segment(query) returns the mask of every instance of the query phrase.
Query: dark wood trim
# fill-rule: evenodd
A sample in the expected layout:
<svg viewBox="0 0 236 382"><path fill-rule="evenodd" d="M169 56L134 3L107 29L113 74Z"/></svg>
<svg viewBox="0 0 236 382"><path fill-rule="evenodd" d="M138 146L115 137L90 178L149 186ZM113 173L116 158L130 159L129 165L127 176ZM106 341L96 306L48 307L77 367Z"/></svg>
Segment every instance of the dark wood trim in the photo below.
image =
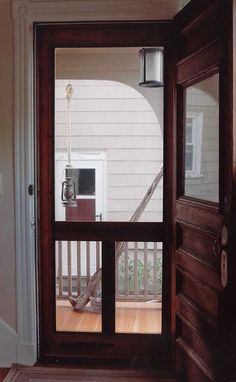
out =
<svg viewBox="0 0 236 382"><path fill-rule="evenodd" d="M103 334L108 335L115 333L115 289L116 291L115 284L115 242L109 242L107 241L102 243L102 330Z"/></svg>
<svg viewBox="0 0 236 382"><path fill-rule="evenodd" d="M211 44L204 47L204 48L181 61L178 62L178 84L181 84L183 86L189 86L214 74L219 71L219 68L221 56L221 46L219 38Z"/></svg>
<svg viewBox="0 0 236 382"><path fill-rule="evenodd" d="M10 368L0 368L0 382L4 382L5 378L10 370Z"/></svg>
<svg viewBox="0 0 236 382"><path fill-rule="evenodd" d="M192 348L195 353L199 355L202 360L208 365L210 370L214 370L215 360L215 355L217 351L217 345L216 336L214 337L208 335L204 337L201 336L187 320L186 322L182 316L181 318L181 336L183 337L186 344L187 345Z"/></svg>
<svg viewBox="0 0 236 382"><path fill-rule="evenodd" d="M40 344L41 348L47 347L51 337L55 330L55 303L52 298L55 294L55 255L55 245L52 239L52 225L54 213L54 201L53 197L54 179L53 168L51 164L54 156L54 134L53 130L54 122L54 105L52 101L54 98L54 51L50 49L41 40L37 39L35 49L37 54L35 58L36 66L36 93L37 97L36 110L37 129L36 127L37 145L37 204L38 208L37 225L39 228L37 233L38 249L39 254L38 259L39 267L38 271L39 293L39 332L44 334L44 336L40 335ZM45 306L45 302L48 298L50 295L50 308ZM44 288L40 287L44 284ZM44 183L41 182L44 178ZM44 102L42 103L42 97Z"/></svg>
<svg viewBox="0 0 236 382"><path fill-rule="evenodd" d="M62 23L36 24L36 34L38 39L41 39L46 42L51 47L59 48L78 47L127 47L160 46L165 46L169 41L172 35L173 23L171 20L163 21L155 21L118 21L106 22L108 21L92 22ZM73 35L70 33L73 28Z"/></svg>
<svg viewBox="0 0 236 382"><path fill-rule="evenodd" d="M176 284L175 257L176 235L175 209L176 199L176 111L176 88L175 84L176 80L176 50L173 41L166 49L165 56L165 70L164 103L164 176L163 199L163 208L164 212L163 216L165 229L164 233L163 254L164 252L163 265L163 273L164 277L163 282L163 325L162 330L165 336L170 336L172 352L172 363L175 364L175 347L176 325L175 306Z"/></svg>
<svg viewBox="0 0 236 382"><path fill-rule="evenodd" d="M178 316L183 318L187 322L191 323L191 324L198 333L204 337L206 335L214 337L217 329L217 323L215 319L204 312L203 312L201 308L195 304L190 298L186 296L181 292L176 296L176 311Z"/></svg>
<svg viewBox="0 0 236 382"><path fill-rule="evenodd" d="M177 269L179 273L179 289L183 295L192 300L196 306L197 306L204 312L213 318L217 318L218 314L219 302L217 291L214 290L202 282L196 277L192 275L192 274L177 266Z"/></svg>
<svg viewBox="0 0 236 382"><path fill-rule="evenodd" d="M167 339L159 335L140 335L119 334L107 335L96 333L57 333L57 335L52 336L51 341L48 341L41 358L42 361L57 362L70 362L74 361L77 365L96 365L100 367L115 365L119 367L132 368L145 368L149 367L153 370L166 371L172 372L169 359L168 361L170 343Z"/></svg>
<svg viewBox="0 0 236 382"><path fill-rule="evenodd" d="M222 172L222 187L221 191L222 203L221 210L224 215L224 225L228 228L229 236L228 244L225 249L228 255L228 282L226 287L221 295L221 305L219 330L221 338L218 362L222 359L222 374L221 379L232 380L236 380L236 366L235 362L236 356L236 301L235 297L236 293L236 228L236 111L235 107L236 99L236 4L235 0L224 1L225 16L222 21L224 30L223 38L224 52L222 59L221 70L220 95L223 106L220 117L222 125L219 133L226 136L221 143L221 149L224 156L222 157L223 163L220 169ZM227 357L223 356L227 353Z"/></svg>
<svg viewBox="0 0 236 382"><path fill-rule="evenodd" d="M183 338L178 338L177 341L178 356L177 357L177 368L180 369L180 376L181 380L185 381L189 381L193 380L201 382L215 382L215 374L203 360L199 356L191 347L187 345Z"/></svg>
<svg viewBox="0 0 236 382"><path fill-rule="evenodd" d="M152 362L156 368L167 364L170 369L170 325L174 334L173 322L171 325L173 313L169 305L171 301L169 283L171 276L168 272L171 268L171 256L165 261L165 271L169 279L163 283L166 300L164 304L164 329L163 335L140 335L114 334L114 317L109 327L103 322L104 333L76 333L56 332L55 321L55 240L98 240L104 242L104 256L113 256L110 260L113 265L114 260L114 251L113 246L108 240L112 242L121 241L168 241L170 236L166 234L165 223L134 223L128 222L72 223L54 222L54 175L53 170L54 160L54 69L55 49L61 47L118 47L165 46L172 36L172 22L88 22L71 24L37 25L35 30L36 42L36 63L37 87L36 92L38 100L37 105L38 172L38 204L40 213L38 217L39 237L38 250L39 254L40 334L40 358L49 358L53 359L74 357L78 359L122 359L131 362L133 358ZM110 308L104 301L104 311L106 316L114 313L114 302ZM106 286L104 292L108 299L112 290ZM109 274L114 288L114 275Z"/></svg>
<svg viewBox="0 0 236 382"><path fill-rule="evenodd" d="M182 249L178 249L176 252L176 263L178 268L181 268L190 273L204 283L215 290L222 291L222 286L219 279L219 271L215 269L207 263L187 252Z"/></svg>
<svg viewBox="0 0 236 382"><path fill-rule="evenodd" d="M74 240L107 241L108 237L112 241L127 241L148 242L146 241L155 242L163 242L164 236L164 227L163 223L147 223L141 222L137 223L123 222L55 222L53 226L53 240Z"/></svg>
<svg viewBox="0 0 236 382"><path fill-rule="evenodd" d="M219 237L219 233L221 229L222 225L222 216L219 215L219 210L218 206L205 203L197 200L181 198L176 202L177 210L177 221L182 224L185 224L189 226L197 228L200 230L213 235L217 238Z"/></svg>
<svg viewBox="0 0 236 382"><path fill-rule="evenodd" d="M198 29L199 25L206 21L210 19L212 14L214 14L217 9L219 4L219 0L191 0L191 2L184 7L181 12L176 15L174 19L176 29L178 33L183 33L187 34L193 29Z"/></svg>

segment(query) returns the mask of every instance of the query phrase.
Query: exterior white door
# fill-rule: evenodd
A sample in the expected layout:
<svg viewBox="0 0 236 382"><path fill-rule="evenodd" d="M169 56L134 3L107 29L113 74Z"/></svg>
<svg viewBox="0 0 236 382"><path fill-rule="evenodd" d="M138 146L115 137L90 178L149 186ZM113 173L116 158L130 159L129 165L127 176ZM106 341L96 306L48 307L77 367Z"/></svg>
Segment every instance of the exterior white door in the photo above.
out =
<svg viewBox="0 0 236 382"><path fill-rule="evenodd" d="M76 187L77 189L76 202L87 202L91 201L92 211L89 209L87 217L88 221L101 221L106 219L106 153L102 152L72 152L71 166L73 170L81 173L81 170L89 170L93 174L92 178L94 192L86 192L86 186L82 191L79 191L80 187ZM70 207L66 207L62 204L61 195L62 183L65 178L65 169L68 162L67 159L67 154L66 150L61 152L57 152L55 156L55 215L57 220L64 221L80 221L80 206L84 205L79 203L77 208ZM96 270L96 254L97 248L95 242L90 242L90 274L93 274ZM87 275L86 252L87 251L86 242L81 242L81 275L82 277ZM68 261L67 246L65 242L62 242L62 248L64 255L62 261L62 269L63 277L67 277L68 273ZM71 242L72 277L77 275L76 242ZM86 221L86 217L83 209L82 215L83 221ZM87 204L85 204L85 209L87 208ZM93 204L95 208L93 211Z"/></svg>
<svg viewBox="0 0 236 382"><path fill-rule="evenodd" d="M107 200L106 191L106 154L103 152L98 152L94 153L88 152L77 152L72 152L72 159L71 161L72 169L76 170L80 170L89 169L94 172L94 186L95 192L91 195L85 191L81 194L76 196L76 198L81 199L95 199L95 214L94 219L90 219L88 220L101 221L106 219L106 198ZM59 152L59 150L55 156L55 212L56 220L63 221L67 220L66 217L66 208L62 205L61 194L62 183L65 179L65 168L68 162L67 159L67 155L66 151Z"/></svg>

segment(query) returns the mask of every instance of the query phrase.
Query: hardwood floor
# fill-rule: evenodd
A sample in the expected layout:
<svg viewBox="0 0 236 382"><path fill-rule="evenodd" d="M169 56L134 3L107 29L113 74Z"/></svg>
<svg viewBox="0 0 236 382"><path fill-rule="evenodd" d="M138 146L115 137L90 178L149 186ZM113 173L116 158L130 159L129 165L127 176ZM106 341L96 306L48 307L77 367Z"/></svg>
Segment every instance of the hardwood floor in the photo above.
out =
<svg viewBox="0 0 236 382"><path fill-rule="evenodd" d="M116 302L116 331L124 333L161 333L161 318L162 308L161 303L153 302L148 303L134 302ZM82 312L75 312L70 305L68 301L57 301L57 331L86 331L90 332L95 331L101 331L101 314L91 313L89 304ZM134 374L132 379L131 374L129 379L133 380L134 376L136 376L137 380L148 381L154 380L158 382L175 382L176 380L168 377L168 376L161 378L162 377L149 378L148 371L144 372L139 370L128 371ZM10 369L0 369L0 382L2 382ZM48 366L55 367L55 364L43 364L37 363L37 366ZM117 369L114 373L118 373ZM122 375L122 369L121 372L121 377ZM147 376L145 377L146 372Z"/></svg>
<svg viewBox="0 0 236 382"><path fill-rule="evenodd" d="M157 334L161 333L161 319L162 314L161 303L151 302L146 303L140 302L116 302L116 333L144 333ZM89 305L84 308L83 311L75 312L67 301L57 301L57 308L56 312L57 318L57 331L71 331L94 332L101 332L101 314L92 313Z"/></svg>

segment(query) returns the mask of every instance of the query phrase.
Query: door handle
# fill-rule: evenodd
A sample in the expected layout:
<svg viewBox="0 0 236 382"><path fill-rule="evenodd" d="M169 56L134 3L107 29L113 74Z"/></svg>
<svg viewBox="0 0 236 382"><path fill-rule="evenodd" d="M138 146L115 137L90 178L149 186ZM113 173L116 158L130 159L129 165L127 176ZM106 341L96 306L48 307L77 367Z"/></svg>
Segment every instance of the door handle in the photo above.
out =
<svg viewBox="0 0 236 382"><path fill-rule="evenodd" d="M220 271L221 283L224 289L226 287L228 280L228 255L225 249L228 243L228 230L225 224L222 228L221 234L219 238L215 240L214 241L213 246L213 250L214 254L216 257L220 262Z"/></svg>
<svg viewBox="0 0 236 382"><path fill-rule="evenodd" d="M221 255L221 283L224 288L226 287L228 280L228 256L226 251L224 250L222 250Z"/></svg>
<svg viewBox="0 0 236 382"><path fill-rule="evenodd" d="M216 258L219 258L223 249L227 246L228 242L228 230L226 226L224 224L221 231L220 237L214 240L213 247L213 251Z"/></svg>

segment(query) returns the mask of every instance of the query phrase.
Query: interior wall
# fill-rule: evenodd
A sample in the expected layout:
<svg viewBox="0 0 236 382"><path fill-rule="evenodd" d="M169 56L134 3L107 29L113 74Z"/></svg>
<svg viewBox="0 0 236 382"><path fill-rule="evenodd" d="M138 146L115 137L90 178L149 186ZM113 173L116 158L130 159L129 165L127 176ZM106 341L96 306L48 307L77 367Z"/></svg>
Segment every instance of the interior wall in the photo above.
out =
<svg viewBox="0 0 236 382"><path fill-rule="evenodd" d="M0 0L0 44L1 48L0 71L0 167L0 173L2 176L2 189L3 193L0 197L0 292L0 318L11 327L16 328L16 302L15 279L15 257L14 218L14 196L13 189L14 185L13 178L13 119L13 66L14 62L13 53L13 21L11 17L11 0Z"/></svg>

